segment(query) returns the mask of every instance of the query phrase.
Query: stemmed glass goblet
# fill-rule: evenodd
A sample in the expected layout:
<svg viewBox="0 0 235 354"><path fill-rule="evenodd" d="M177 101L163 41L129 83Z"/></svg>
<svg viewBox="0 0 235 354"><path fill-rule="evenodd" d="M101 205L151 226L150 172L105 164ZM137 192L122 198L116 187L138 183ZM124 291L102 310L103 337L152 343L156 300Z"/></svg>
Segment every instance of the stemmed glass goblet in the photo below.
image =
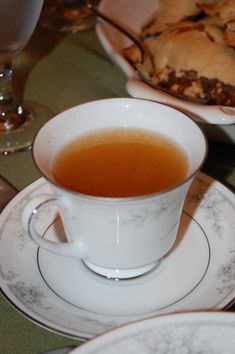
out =
<svg viewBox="0 0 235 354"><path fill-rule="evenodd" d="M0 3L0 153L5 154L12 153L25 150L30 148L34 136L36 132L49 118L49 113L45 108L38 105L26 104L19 103L13 92L12 81L12 62L16 56L25 46L29 40L37 24L43 4L43 0L1 0Z"/></svg>
<svg viewBox="0 0 235 354"><path fill-rule="evenodd" d="M93 28L95 24L96 19L95 15L91 13L81 0L47 0L43 9L41 18L40 23L41 27L59 32L68 33L75 33L87 30ZM94 0L93 3L98 3L98 1Z"/></svg>

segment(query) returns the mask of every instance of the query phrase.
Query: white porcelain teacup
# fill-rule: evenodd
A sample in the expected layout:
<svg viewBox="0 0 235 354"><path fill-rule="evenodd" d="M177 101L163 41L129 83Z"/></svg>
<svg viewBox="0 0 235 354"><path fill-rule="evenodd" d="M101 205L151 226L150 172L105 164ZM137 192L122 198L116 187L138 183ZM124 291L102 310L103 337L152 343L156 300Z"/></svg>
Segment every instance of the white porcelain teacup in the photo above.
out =
<svg viewBox="0 0 235 354"><path fill-rule="evenodd" d="M86 103L65 111L49 121L38 133L33 143L33 155L36 165L47 180L55 195L37 195L29 201L23 210L22 219L24 227L34 241L40 246L52 252L65 256L78 257L88 268L101 275L113 278L129 278L142 275L154 268L162 257L167 254L175 242L179 223L185 198L189 187L195 175L205 160L207 152L207 144L205 136L196 123L184 114L168 106L145 100L122 98L113 98ZM176 186L155 194L124 198L112 198L98 197L74 192L63 187L54 182L51 170L52 163L62 146L84 134L106 128L119 128L122 127L145 129L163 134L169 137L178 143L186 153L188 162L188 171L185 180ZM53 242L45 239L36 232L36 218L37 212L49 204L53 203L57 204L65 231L67 242Z"/></svg>

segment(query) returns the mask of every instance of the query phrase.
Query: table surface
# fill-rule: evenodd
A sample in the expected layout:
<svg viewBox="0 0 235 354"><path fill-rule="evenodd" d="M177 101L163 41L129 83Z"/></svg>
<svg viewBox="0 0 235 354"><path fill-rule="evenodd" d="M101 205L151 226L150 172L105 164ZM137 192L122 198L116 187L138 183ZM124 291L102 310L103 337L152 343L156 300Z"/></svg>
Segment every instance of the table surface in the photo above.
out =
<svg viewBox="0 0 235 354"><path fill-rule="evenodd" d="M70 107L92 100L113 97L129 97L125 89L126 77L108 58L98 40L94 30L74 34L64 35L42 29L38 27L27 46L18 56L14 64L15 73L14 80L15 90L18 96L28 100L35 101L48 107L54 115ZM22 316L4 300L0 294L0 354L35 354L65 345L77 345L81 342L52 333L38 326ZM235 192L235 145L210 141L209 146L209 153L203 171L220 181ZM10 181L14 186L20 190L41 176L32 161L31 151L21 153L7 156L0 156L0 174ZM234 311L235 307L230 310Z"/></svg>

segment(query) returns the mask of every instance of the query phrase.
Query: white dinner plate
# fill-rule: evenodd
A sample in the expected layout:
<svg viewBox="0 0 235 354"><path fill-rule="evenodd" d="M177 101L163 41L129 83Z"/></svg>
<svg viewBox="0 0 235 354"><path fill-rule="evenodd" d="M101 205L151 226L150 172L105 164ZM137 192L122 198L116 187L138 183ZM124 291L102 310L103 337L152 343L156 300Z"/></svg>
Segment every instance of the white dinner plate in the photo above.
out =
<svg viewBox="0 0 235 354"><path fill-rule="evenodd" d="M100 278L92 273L78 260L53 254L39 248L24 232L21 223L21 213L24 206L31 196L51 192L45 179L41 178L28 186L15 197L2 212L0 219L0 284L2 292L11 304L21 313L37 324L62 335L82 339L89 339L108 330L129 322L172 312L207 309L222 309L232 304L235 297L235 195L217 181L200 172L189 190L176 243L168 256L164 258L156 269L147 275L137 279L117 281ZM38 216L37 227L47 238L56 239L63 237L60 220L56 209L50 207Z"/></svg>
<svg viewBox="0 0 235 354"><path fill-rule="evenodd" d="M217 106L203 105L182 100L162 92L161 90L155 89L140 80L137 74L133 68L122 55L122 50L132 44L130 40L106 23L100 21L96 26L96 31L99 39L103 47L112 60L123 70L127 77L127 81L126 88L128 93L133 97L153 100L170 105L183 111L201 124L209 137L216 140L235 143L235 125L231 126L235 121L235 108L231 108L222 106ZM157 9L158 5L158 0L101 0L99 7L100 11L127 27L135 31L137 34L140 33L141 28Z"/></svg>
<svg viewBox="0 0 235 354"><path fill-rule="evenodd" d="M231 354L235 354L235 314L222 312L206 312L202 313L187 313L170 315L144 320L118 328L86 343L71 351L70 354L118 354L122 353L135 354Z"/></svg>

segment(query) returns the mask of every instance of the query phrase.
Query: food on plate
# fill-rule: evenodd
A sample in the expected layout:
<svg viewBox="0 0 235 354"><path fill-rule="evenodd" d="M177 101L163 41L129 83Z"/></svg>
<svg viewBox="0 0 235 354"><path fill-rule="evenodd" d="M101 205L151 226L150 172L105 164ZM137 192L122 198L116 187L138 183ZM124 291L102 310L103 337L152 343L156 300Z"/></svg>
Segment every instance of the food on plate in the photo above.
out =
<svg viewBox="0 0 235 354"><path fill-rule="evenodd" d="M142 33L144 36L148 35L152 35L160 33L164 31L172 25L182 20L195 18L204 10L197 5L201 3L206 6L206 5L210 5L215 3L219 0L179 0L181 1L173 0L158 0L158 10L154 13L152 17L144 27Z"/></svg>
<svg viewBox="0 0 235 354"><path fill-rule="evenodd" d="M193 98L200 98L205 100L209 104L215 104L231 106L235 106L235 51L224 43L223 31L220 27L200 22L183 21L171 27L156 37L147 39L145 42L152 56L154 71L150 75L148 69L139 65L141 58L140 52L136 46L125 49L124 55L140 72L143 76L152 82L177 93Z"/></svg>
<svg viewBox="0 0 235 354"><path fill-rule="evenodd" d="M134 45L128 48L125 48L123 53L125 57L138 71L143 78L152 84L169 90L173 93L182 95L186 98L197 99L201 99L207 104L230 106L235 106L235 5L235 0L226 0L210 2L204 0L199 3L195 1L190 1L203 12L203 17L190 20L184 20L169 24L162 32L155 35L148 36L143 39L144 43L149 50L152 60L152 66L143 62L139 49ZM171 3L168 0L163 3ZM184 5L189 1L183 1Z"/></svg>
<svg viewBox="0 0 235 354"><path fill-rule="evenodd" d="M235 0L222 0L224 1L220 1L215 4L207 4L203 3L198 5L204 12L206 14L211 17L213 16L218 17L224 27L224 40L227 45L233 47L235 47Z"/></svg>

